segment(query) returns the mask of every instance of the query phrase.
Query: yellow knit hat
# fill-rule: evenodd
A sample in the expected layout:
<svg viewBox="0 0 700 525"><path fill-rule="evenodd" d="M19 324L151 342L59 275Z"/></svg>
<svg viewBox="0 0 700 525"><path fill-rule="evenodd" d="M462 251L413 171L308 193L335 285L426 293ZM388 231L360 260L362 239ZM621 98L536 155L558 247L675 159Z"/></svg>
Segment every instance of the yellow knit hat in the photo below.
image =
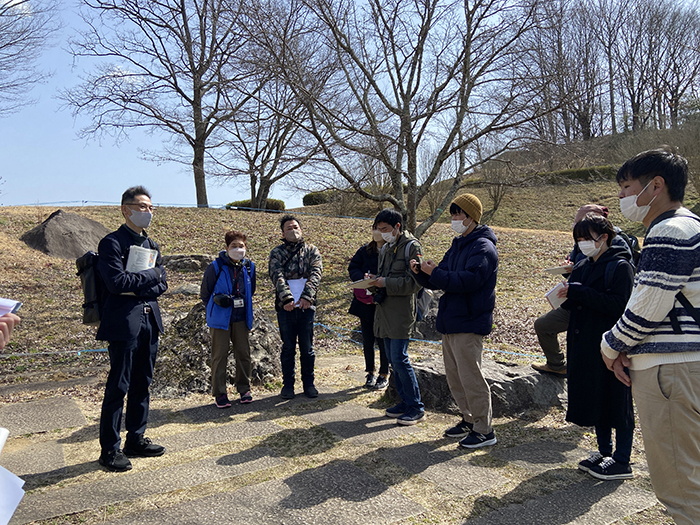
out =
<svg viewBox="0 0 700 525"><path fill-rule="evenodd" d="M475 195L466 193L458 196L453 199L452 204L456 205L466 213L471 218L477 223L479 223L482 216L483 210L481 202Z"/></svg>

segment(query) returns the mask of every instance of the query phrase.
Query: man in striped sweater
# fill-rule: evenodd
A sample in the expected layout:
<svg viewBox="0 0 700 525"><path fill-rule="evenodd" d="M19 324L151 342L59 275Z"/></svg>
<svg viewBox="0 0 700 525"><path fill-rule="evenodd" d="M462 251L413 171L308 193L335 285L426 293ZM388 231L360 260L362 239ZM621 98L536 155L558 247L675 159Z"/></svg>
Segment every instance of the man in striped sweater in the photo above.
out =
<svg viewBox="0 0 700 525"><path fill-rule="evenodd" d="M638 411L651 478L657 496L670 512L677 524L700 524L700 327L693 317L693 310L700 309L700 219L682 206L688 173L686 160L666 147L641 153L626 162L617 173L621 211L630 220L642 222L647 229L634 288L623 316L612 329L603 335L601 350L607 365L624 384L630 385ZM606 460L608 470L615 470L614 460Z"/></svg>

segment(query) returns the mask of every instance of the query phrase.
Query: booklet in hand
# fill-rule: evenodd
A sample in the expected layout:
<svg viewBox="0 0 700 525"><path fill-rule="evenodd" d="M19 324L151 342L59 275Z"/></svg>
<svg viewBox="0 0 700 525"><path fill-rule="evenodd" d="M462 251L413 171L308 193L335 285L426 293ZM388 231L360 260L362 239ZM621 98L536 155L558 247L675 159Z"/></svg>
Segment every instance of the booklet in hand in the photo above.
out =
<svg viewBox="0 0 700 525"><path fill-rule="evenodd" d="M548 301L553 309L560 307L566 299L558 296L558 291L564 288L564 283L560 282L554 287L545 294L545 296Z"/></svg>

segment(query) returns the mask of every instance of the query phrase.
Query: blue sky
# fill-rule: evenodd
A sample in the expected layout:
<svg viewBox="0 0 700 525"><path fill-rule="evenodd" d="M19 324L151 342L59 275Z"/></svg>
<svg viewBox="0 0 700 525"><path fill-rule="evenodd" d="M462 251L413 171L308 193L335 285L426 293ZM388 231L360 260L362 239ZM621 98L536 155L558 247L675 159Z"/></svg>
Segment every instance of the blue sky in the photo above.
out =
<svg viewBox="0 0 700 525"><path fill-rule="evenodd" d="M58 89L69 87L77 83L80 71L72 69L72 57L64 50L66 39L80 19L67 8L61 13L65 26L59 38L58 44L44 53L41 62L42 67L55 73L48 83L35 87L29 95L38 102L6 117L0 119L0 156L2 163L0 170L0 205L45 204L67 201L79 201L117 203L126 187L138 184L146 186L152 194L154 203L161 205L196 205L194 181L191 167L175 163L158 164L140 159L139 149L159 150L164 137L138 133L132 134L130 141L115 145L112 139L106 138L100 143L94 140L87 142L77 137L77 133L87 122L74 120L69 109L59 110L61 102L55 98ZM222 185L215 181L207 184L208 201L211 206L224 204L236 200L249 198L250 192L248 181L242 179ZM301 206L302 193L289 193L273 186L272 197L284 200L288 208Z"/></svg>

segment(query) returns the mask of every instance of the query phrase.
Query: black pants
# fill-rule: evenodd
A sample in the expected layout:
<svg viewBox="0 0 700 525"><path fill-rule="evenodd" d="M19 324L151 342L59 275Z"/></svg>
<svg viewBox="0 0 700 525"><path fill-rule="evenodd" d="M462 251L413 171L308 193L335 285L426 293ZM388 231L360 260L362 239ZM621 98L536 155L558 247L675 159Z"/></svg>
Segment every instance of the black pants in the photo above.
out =
<svg viewBox="0 0 700 525"><path fill-rule="evenodd" d="M363 341L363 350L365 361L365 372L370 373L375 373L375 358L374 345L376 341L379 348L380 366L379 373L388 377L389 369L389 361L385 350L383 338L375 338L374 333L374 317L376 305L363 303L355 298L348 313L359 316Z"/></svg>
<svg viewBox="0 0 700 525"><path fill-rule="evenodd" d="M125 425L127 432L127 441L135 440L146 430L149 408L149 387L152 380L158 345L159 332L152 315L144 312L142 316L140 330L137 338L127 341L111 341L108 348L110 360L110 371L107 380L100 418L100 443L102 452L109 452L120 448L120 431L125 397L128 393L126 408Z"/></svg>

